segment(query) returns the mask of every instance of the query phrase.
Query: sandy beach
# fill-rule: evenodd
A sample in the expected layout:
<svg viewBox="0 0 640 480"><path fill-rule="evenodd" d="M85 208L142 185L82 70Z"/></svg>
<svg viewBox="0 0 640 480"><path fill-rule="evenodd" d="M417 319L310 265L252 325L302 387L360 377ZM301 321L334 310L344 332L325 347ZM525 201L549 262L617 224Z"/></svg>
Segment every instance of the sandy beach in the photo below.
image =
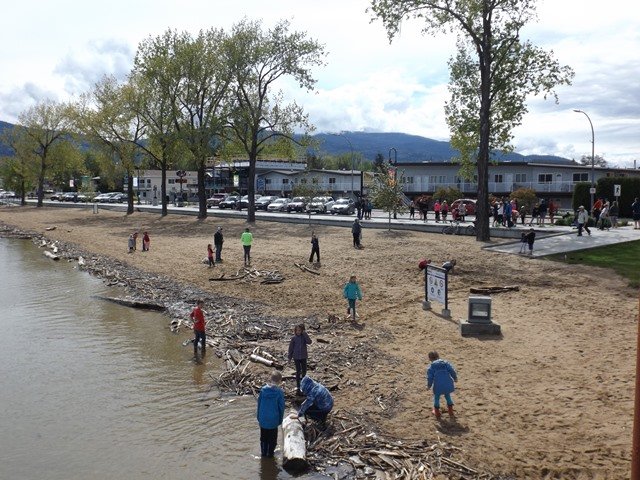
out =
<svg viewBox="0 0 640 480"><path fill-rule="evenodd" d="M352 368L335 396L337 409L370 415L384 432L406 440L440 439L461 449L467 464L481 471L518 478L565 479L627 479L630 468L638 294L612 271L483 251L482 245L470 237L363 229L363 250L354 250L348 228L258 222L251 227L255 240L252 249L252 265L259 270L277 270L286 278L282 284L267 285L237 282L209 282L211 275L234 275L242 266L241 233L247 225L241 220L171 215L164 217L147 213L125 214L103 210L96 215L87 209L0 207L0 222L76 244L87 251L105 255L151 273L162 274L215 294L260 302L266 314L286 317L347 316L341 286L355 273L365 296L359 311L364 329L353 329L352 337L378 338L375 346L382 352L373 362ZM459 380L455 394L457 420L437 422L431 415L432 397L424 382L429 350L436 350L457 368ZM492 295L493 320L502 325L502 338L482 339L461 337L457 323L466 316L469 287L518 285L521 290ZM424 282L417 265L420 258L429 258L438 264L455 257L458 263L450 280L450 320L433 313L423 311ZM223 263L211 269L202 263L217 226L224 227ZM312 229L319 235L321 254L320 275L310 275L293 265L308 262ZM132 231L149 231L151 251L127 254L127 238ZM390 407L383 411L378 398Z"/></svg>

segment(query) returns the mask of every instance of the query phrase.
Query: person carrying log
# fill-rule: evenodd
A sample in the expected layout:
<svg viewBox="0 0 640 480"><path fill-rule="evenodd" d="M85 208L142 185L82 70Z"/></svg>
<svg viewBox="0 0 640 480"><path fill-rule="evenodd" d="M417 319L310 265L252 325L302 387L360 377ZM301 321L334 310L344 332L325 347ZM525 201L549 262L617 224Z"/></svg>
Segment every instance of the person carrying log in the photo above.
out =
<svg viewBox="0 0 640 480"><path fill-rule="evenodd" d="M297 415L292 416L292 418L297 418L304 416L318 421L324 423L334 404L333 398L327 388L320 383L313 380L306 375L301 382L301 389L306 398L299 410Z"/></svg>
<svg viewBox="0 0 640 480"><path fill-rule="evenodd" d="M204 357L206 353L206 342L205 319L204 313L202 309L204 305L204 300L198 299L195 307L190 314L190 317L194 323L193 322L193 327L195 338L193 342L194 348L194 357L197 361L198 354L197 350L198 346L198 342L201 342L201 347L202 357Z"/></svg>
<svg viewBox="0 0 640 480"><path fill-rule="evenodd" d="M288 351L288 361L294 360L296 372L296 394L300 397L302 394L300 387L301 379L306 376L308 355L307 346L308 345L312 344L312 341L307 333L306 333L304 324L297 324L294 329L294 336L291 338Z"/></svg>
<svg viewBox="0 0 640 480"><path fill-rule="evenodd" d="M275 370L271 373L269 382L261 388L257 401L257 418L260 428L260 435L261 457L273 458L277 443L278 427L281 425L284 417L285 403L284 391L279 386L282 381L282 375Z"/></svg>

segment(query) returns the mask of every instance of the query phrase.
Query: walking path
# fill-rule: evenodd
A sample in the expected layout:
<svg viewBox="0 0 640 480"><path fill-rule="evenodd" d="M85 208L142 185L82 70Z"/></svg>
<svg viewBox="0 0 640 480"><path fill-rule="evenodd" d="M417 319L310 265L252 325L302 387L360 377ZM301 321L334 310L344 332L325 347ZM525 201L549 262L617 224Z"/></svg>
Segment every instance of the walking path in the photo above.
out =
<svg viewBox="0 0 640 480"><path fill-rule="evenodd" d="M585 231L581 237L577 237L577 229L572 227L561 227L555 226L548 229L553 229L554 234L547 236L540 236L541 231L543 231L547 228L536 228L536 239L534 244L533 257L539 257L556 254L582 250L614 244L640 240L640 230L636 230L631 226L624 227L608 230L599 230L595 228L591 228L591 235L587 235ZM484 247L485 249L504 253L515 254L519 254L521 247L521 242L517 241L493 246Z"/></svg>

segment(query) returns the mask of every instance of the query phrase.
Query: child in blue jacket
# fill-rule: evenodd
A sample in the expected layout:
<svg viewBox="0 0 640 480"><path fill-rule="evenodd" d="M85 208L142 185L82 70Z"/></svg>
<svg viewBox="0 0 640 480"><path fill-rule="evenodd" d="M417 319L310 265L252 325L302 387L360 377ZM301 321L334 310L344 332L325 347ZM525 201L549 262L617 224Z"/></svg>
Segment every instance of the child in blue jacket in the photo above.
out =
<svg viewBox="0 0 640 480"><path fill-rule="evenodd" d="M310 377L306 376L301 380L301 389L306 398L298 412L298 416L305 416L323 422L326 420L328 413L333 409L333 398L327 388L318 382L313 381Z"/></svg>
<svg viewBox="0 0 640 480"><path fill-rule="evenodd" d="M356 280L356 276L352 275L349 280L349 282L345 284L343 291L343 295L348 301L347 315L352 315L352 321L356 323L356 300L362 300L362 293L359 285Z"/></svg>
<svg viewBox="0 0 640 480"><path fill-rule="evenodd" d="M451 398L451 394L455 389L454 382L457 382L457 374L453 366L448 362L439 358L439 354L435 351L431 351L428 355L431 364L427 370L427 388L430 389L433 385L434 401L433 413L437 419L441 417L440 406L440 396L444 395L447 403L448 411L450 417L454 417L453 402Z"/></svg>
<svg viewBox="0 0 640 480"><path fill-rule="evenodd" d="M281 424L284 416L285 404L284 391L278 386L282 381L282 376L278 371L274 371L270 376L270 380L266 385L261 388L257 403L257 417L260 427L260 437L261 453L262 457L273 457L277 442L278 428Z"/></svg>

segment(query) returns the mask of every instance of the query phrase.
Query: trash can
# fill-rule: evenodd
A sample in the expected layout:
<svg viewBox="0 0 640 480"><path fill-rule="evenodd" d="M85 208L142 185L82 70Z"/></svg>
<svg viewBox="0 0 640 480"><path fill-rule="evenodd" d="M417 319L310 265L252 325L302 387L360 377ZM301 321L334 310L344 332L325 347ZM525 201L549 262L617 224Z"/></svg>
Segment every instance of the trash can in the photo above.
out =
<svg viewBox="0 0 640 480"><path fill-rule="evenodd" d="M93 206L93 214L97 214L98 212L98 203L94 203Z"/></svg>

